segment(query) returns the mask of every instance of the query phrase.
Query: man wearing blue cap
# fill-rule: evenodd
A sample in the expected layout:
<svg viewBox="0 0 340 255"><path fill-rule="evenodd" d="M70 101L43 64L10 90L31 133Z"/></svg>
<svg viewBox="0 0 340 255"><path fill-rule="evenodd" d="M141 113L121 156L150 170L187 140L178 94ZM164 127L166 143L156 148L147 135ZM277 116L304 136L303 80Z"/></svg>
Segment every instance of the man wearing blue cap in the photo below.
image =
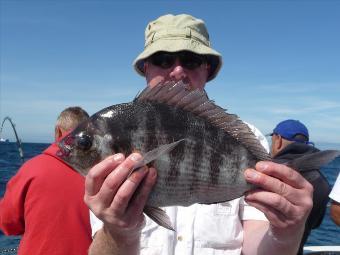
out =
<svg viewBox="0 0 340 255"><path fill-rule="evenodd" d="M308 130L304 124L297 120L288 119L288 120L283 121L278 124L270 135L271 137L272 135L272 143L271 152L272 156L274 156L284 148L288 145L297 142L301 144L309 144L314 145L313 143L309 141L309 134ZM311 147L302 146L305 148L309 148Z"/></svg>
<svg viewBox="0 0 340 255"><path fill-rule="evenodd" d="M275 128L271 134L272 138L271 153L276 162L283 163L287 161L295 159L305 155L319 151L309 139L309 134L308 130L304 124L297 120L288 119L279 123ZM328 195L330 192L330 186L327 180L317 168L316 170L318 174L317 177L310 181L314 188L313 197L313 207L305 225L305 230L299 248L298 255L303 254L303 247L312 229L319 227L325 214L327 204L329 199Z"/></svg>

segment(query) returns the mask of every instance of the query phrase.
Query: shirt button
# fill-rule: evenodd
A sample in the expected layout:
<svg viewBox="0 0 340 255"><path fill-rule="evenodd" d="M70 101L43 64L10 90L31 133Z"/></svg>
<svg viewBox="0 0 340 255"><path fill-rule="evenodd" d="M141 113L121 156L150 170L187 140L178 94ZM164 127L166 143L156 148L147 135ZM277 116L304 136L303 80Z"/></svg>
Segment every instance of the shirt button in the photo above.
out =
<svg viewBox="0 0 340 255"><path fill-rule="evenodd" d="M183 237L182 236L178 236L177 239L179 241L183 241Z"/></svg>

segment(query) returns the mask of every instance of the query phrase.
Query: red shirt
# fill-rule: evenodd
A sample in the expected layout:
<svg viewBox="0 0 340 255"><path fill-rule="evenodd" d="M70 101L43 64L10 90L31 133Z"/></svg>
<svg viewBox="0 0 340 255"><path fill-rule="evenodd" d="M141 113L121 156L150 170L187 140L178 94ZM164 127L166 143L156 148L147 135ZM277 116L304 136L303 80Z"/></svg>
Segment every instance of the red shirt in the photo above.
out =
<svg viewBox="0 0 340 255"><path fill-rule="evenodd" d="M26 255L30 254L39 255L78 255L87 254L88 249L91 242L91 229L89 219L89 210L83 201L84 193L84 177L54 156L58 149L55 143L53 144L41 154L28 161L22 166L14 177L8 182L5 194L2 200L0 200L0 229L7 235L23 235L19 246L18 255Z"/></svg>

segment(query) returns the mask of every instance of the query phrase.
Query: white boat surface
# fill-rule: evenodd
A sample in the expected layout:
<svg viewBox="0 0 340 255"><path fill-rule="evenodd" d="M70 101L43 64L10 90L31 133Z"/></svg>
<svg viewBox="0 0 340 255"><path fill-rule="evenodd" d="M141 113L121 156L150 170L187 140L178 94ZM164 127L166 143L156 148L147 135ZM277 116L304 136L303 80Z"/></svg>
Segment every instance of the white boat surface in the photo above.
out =
<svg viewBox="0 0 340 255"><path fill-rule="evenodd" d="M318 254L331 255L340 254L340 245L336 245L334 246L304 246L304 254L311 254L309 255Z"/></svg>

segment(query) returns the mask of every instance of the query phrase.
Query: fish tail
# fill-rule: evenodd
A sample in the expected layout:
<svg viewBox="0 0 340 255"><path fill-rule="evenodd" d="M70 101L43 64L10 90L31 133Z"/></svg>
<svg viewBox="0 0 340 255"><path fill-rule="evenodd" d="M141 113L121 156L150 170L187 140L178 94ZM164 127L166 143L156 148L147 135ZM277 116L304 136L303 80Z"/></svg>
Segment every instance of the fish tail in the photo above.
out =
<svg viewBox="0 0 340 255"><path fill-rule="evenodd" d="M310 181L316 179L319 175L316 170L318 170L323 166L329 163L334 159L339 156L340 156L340 151L338 150L323 150L325 151L321 151L310 154L305 155L301 157L288 162L286 164L294 169L295 169L301 173L306 179Z"/></svg>

